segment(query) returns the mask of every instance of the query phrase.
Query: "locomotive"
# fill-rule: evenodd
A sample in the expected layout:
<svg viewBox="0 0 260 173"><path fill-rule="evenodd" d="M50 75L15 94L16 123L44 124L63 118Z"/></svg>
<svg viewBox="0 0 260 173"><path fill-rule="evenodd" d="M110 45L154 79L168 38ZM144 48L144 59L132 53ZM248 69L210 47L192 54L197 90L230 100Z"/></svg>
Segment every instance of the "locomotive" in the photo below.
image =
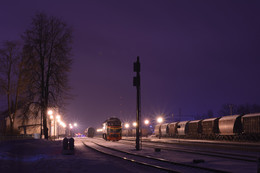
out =
<svg viewBox="0 0 260 173"><path fill-rule="evenodd" d="M253 113L255 114L237 115L232 115L215 118L204 119L200 120L188 121L175 122L169 123L159 124L155 126L155 136L159 137L166 137L185 138L206 139L229 140L243 140L260 141L260 113Z"/></svg>
<svg viewBox="0 0 260 173"><path fill-rule="evenodd" d="M122 127L120 119L116 118L112 118L114 117L107 119L103 124L103 139L110 141L117 141L121 139L122 137Z"/></svg>

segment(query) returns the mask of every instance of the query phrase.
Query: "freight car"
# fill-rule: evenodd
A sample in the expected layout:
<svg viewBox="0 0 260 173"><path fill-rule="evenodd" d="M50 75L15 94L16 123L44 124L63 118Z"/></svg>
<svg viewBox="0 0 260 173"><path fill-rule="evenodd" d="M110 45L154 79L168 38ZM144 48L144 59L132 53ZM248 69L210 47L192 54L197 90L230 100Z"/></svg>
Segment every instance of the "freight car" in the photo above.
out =
<svg viewBox="0 0 260 173"><path fill-rule="evenodd" d="M95 134L95 129L92 127L88 127L90 128L87 128L84 132L87 137L89 137L93 138Z"/></svg>
<svg viewBox="0 0 260 173"><path fill-rule="evenodd" d="M110 141L117 141L121 139L122 137L122 127L120 119L116 118L110 118L106 120L103 124L103 139Z"/></svg>
<svg viewBox="0 0 260 173"><path fill-rule="evenodd" d="M123 129L122 132L122 136L131 137L137 136L136 135L136 129ZM141 136L143 137L147 137L152 134L152 133L151 129L147 127L148 128L142 128L140 131Z"/></svg>
<svg viewBox="0 0 260 173"><path fill-rule="evenodd" d="M177 131L178 125L179 122L172 122L174 123L170 123L168 126L169 130L168 133L169 131L169 136L171 137L175 137L177 135Z"/></svg>
<svg viewBox="0 0 260 173"><path fill-rule="evenodd" d="M161 130L161 136L164 137L168 137L169 135L169 129L168 125L170 124L166 123L164 124L162 124L160 128Z"/></svg>
<svg viewBox="0 0 260 173"><path fill-rule="evenodd" d="M260 113L256 113L254 114L247 114L242 117L243 131L243 139L251 140L256 141L260 139Z"/></svg>
<svg viewBox="0 0 260 173"><path fill-rule="evenodd" d="M177 132L177 136L180 137L187 137L189 130L189 126L188 125L189 121L183 121L178 123Z"/></svg>
<svg viewBox="0 0 260 173"><path fill-rule="evenodd" d="M243 128L241 120L241 115L231 115L229 116L225 116L220 118L219 121L219 139L226 139L230 140L238 138L241 133L243 132Z"/></svg>
<svg viewBox="0 0 260 173"><path fill-rule="evenodd" d="M154 132L156 137L161 137L161 124L157 124L155 127Z"/></svg>
<svg viewBox="0 0 260 173"><path fill-rule="evenodd" d="M201 138L202 129L202 125L201 124L202 120L193 120L195 121L191 121L187 123L188 127L188 131L187 134L189 138Z"/></svg>
<svg viewBox="0 0 260 173"><path fill-rule="evenodd" d="M218 137L219 132L218 121L219 123L219 118L208 118L210 119L206 119L202 120L202 138L207 139L216 139L217 135Z"/></svg>

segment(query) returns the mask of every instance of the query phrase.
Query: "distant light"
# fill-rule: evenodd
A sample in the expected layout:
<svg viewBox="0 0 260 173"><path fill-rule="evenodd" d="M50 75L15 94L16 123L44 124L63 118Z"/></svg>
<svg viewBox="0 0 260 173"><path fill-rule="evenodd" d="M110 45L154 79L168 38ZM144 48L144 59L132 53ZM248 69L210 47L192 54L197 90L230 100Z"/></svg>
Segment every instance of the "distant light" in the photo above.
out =
<svg viewBox="0 0 260 173"><path fill-rule="evenodd" d="M145 120L144 122L147 126L149 124L149 120Z"/></svg>
<svg viewBox="0 0 260 173"><path fill-rule="evenodd" d="M52 115L53 113L52 109L51 111L50 109L48 112L48 115Z"/></svg>
<svg viewBox="0 0 260 173"><path fill-rule="evenodd" d="M157 118L157 122L160 123L164 122L163 121L163 119L164 118L161 117Z"/></svg>
<svg viewBox="0 0 260 173"><path fill-rule="evenodd" d="M125 128L129 128L129 124L127 122L125 125Z"/></svg>
<svg viewBox="0 0 260 173"><path fill-rule="evenodd" d="M134 121L133 126L136 127L137 125L136 121L135 123Z"/></svg>
<svg viewBox="0 0 260 173"><path fill-rule="evenodd" d="M97 129L97 132L102 132L104 130L102 129Z"/></svg>
<svg viewBox="0 0 260 173"><path fill-rule="evenodd" d="M77 127L77 123L74 123L74 126Z"/></svg>
<svg viewBox="0 0 260 173"><path fill-rule="evenodd" d="M59 115L57 115L56 118L58 120L60 120L61 116Z"/></svg>
<svg viewBox="0 0 260 173"><path fill-rule="evenodd" d="M50 115L50 119L53 119L54 118L53 115Z"/></svg>
<svg viewBox="0 0 260 173"><path fill-rule="evenodd" d="M73 129L73 126L70 126L70 129Z"/></svg>

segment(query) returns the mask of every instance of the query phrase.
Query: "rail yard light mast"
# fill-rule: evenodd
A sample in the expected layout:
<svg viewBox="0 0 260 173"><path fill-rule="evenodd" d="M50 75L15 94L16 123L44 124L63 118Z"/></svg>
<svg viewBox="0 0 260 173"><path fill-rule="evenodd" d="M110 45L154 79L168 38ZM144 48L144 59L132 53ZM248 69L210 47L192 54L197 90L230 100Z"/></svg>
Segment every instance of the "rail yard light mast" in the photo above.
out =
<svg viewBox="0 0 260 173"><path fill-rule="evenodd" d="M129 124L127 122L125 125L125 128L129 128Z"/></svg>
<svg viewBox="0 0 260 173"><path fill-rule="evenodd" d="M163 118L162 117L158 117L157 120L158 123L162 123L163 122Z"/></svg>
<svg viewBox="0 0 260 173"><path fill-rule="evenodd" d="M140 102L141 102L140 95L140 66L139 57L138 55L136 63L135 61L134 64L134 72L136 72L136 76L133 79L133 85L136 87L137 91L137 102L136 119L136 124L137 122L136 131L136 150L140 150L140 134L139 129L141 129L140 126L141 125L140 121L141 117Z"/></svg>

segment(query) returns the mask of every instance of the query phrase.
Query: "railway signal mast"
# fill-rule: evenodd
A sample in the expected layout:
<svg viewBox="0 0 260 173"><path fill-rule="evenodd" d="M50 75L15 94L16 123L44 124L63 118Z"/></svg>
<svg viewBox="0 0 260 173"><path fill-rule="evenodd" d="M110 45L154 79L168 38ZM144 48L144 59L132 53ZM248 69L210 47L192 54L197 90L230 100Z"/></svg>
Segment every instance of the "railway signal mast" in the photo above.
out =
<svg viewBox="0 0 260 173"><path fill-rule="evenodd" d="M140 98L140 66L139 57L138 55L136 63L135 61L134 64L134 72L136 72L136 76L133 79L133 86L135 86L137 90L137 102L136 119L137 124L136 129L136 150L140 150L140 134L139 129L141 129L140 126L141 125L140 121L141 117L140 104L141 99Z"/></svg>

